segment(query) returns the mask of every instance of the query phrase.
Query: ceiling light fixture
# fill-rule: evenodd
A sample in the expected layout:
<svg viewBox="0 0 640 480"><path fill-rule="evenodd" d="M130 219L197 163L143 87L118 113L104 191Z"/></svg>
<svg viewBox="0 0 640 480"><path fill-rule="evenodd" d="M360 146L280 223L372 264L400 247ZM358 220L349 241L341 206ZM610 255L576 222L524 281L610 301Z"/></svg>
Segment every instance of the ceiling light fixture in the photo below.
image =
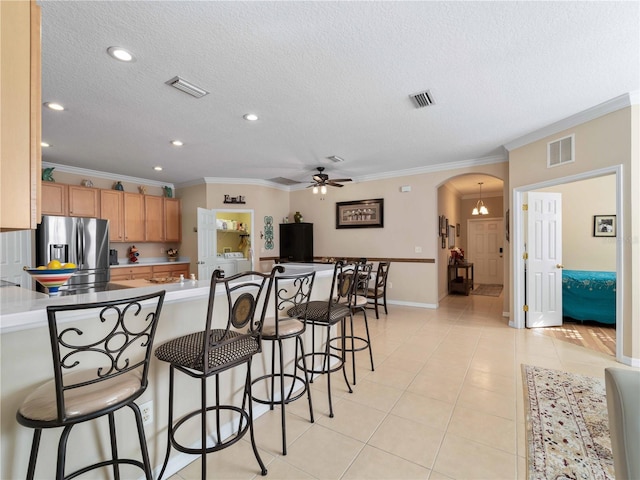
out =
<svg viewBox="0 0 640 480"><path fill-rule="evenodd" d="M313 194L318 194L319 191L318 186L314 186L312 190Z"/></svg>
<svg viewBox="0 0 640 480"><path fill-rule="evenodd" d="M46 142L42 141L41 143L41 147L48 148L46 147L51 147L49 146L51 145Z"/></svg>
<svg viewBox="0 0 640 480"><path fill-rule="evenodd" d="M255 114L251 113L243 115L243 118L248 121L256 121L258 120L258 116Z"/></svg>
<svg viewBox="0 0 640 480"><path fill-rule="evenodd" d="M112 46L107 49L107 53L112 57L117 60L125 62L131 62L135 61L134 56L127 50L121 47Z"/></svg>
<svg viewBox="0 0 640 480"><path fill-rule="evenodd" d="M472 215L486 215L489 213L482 200L482 188L483 182L477 182L480 186L480 197L475 207L472 212Z"/></svg>
<svg viewBox="0 0 640 480"><path fill-rule="evenodd" d="M324 185L323 184L320 188L320 193L323 195L327 193L327 187Z"/></svg>
<svg viewBox="0 0 640 480"><path fill-rule="evenodd" d="M162 171L163 169L163 167L159 166L155 166L152 168L156 171Z"/></svg>
<svg viewBox="0 0 640 480"><path fill-rule="evenodd" d="M58 111L62 111L66 109L60 104L52 102L47 102L43 104L45 105L44 106L52 110Z"/></svg>
<svg viewBox="0 0 640 480"><path fill-rule="evenodd" d="M182 141L178 140L175 140L171 141L171 143L173 146L182 146L184 145Z"/></svg>

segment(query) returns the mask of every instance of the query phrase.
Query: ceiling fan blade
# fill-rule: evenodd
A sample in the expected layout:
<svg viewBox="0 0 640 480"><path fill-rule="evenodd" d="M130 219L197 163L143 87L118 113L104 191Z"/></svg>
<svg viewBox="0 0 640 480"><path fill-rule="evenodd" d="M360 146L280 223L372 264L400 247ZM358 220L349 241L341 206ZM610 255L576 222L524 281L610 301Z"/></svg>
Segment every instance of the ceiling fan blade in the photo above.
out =
<svg viewBox="0 0 640 480"><path fill-rule="evenodd" d="M328 185L336 187L343 187L343 185L338 183L334 183L336 182L332 180L330 180L327 182L327 186Z"/></svg>
<svg viewBox="0 0 640 480"><path fill-rule="evenodd" d="M336 182L349 182L353 180L349 178L345 178L343 179L332 179L329 181Z"/></svg>
<svg viewBox="0 0 640 480"><path fill-rule="evenodd" d="M317 174L312 176L313 180L318 183L321 183L323 180L322 176L319 174Z"/></svg>

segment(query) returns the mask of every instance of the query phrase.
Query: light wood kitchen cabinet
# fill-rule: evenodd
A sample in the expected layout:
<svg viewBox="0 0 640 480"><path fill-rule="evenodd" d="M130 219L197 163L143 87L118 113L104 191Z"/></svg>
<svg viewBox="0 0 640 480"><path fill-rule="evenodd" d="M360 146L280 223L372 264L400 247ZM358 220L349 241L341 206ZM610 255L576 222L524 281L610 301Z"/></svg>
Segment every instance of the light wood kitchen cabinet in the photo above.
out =
<svg viewBox="0 0 640 480"><path fill-rule="evenodd" d="M177 264L173 265L157 265L153 266L153 278L163 278L168 277L179 278L180 274L184 275L185 279L189 279L189 264Z"/></svg>
<svg viewBox="0 0 640 480"><path fill-rule="evenodd" d="M162 242L165 240L164 227L164 206L163 197L144 195L145 215L145 240L149 242Z"/></svg>
<svg viewBox="0 0 640 480"><path fill-rule="evenodd" d="M124 227L124 242L140 242L145 241L145 214L144 195L124 192L123 197Z"/></svg>
<svg viewBox="0 0 640 480"><path fill-rule="evenodd" d="M120 242L124 241L124 216L123 193L122 191L114 190L108 190L104 189L100 191L100 218L109 220L109 238L111 242Z"/></svg>
<svg viewBox="0 0 640 480"><path fill-rule="evenodd" d="M35 229L40 220L41 146L41 18L40 7L33 0L29 2L5 1L0 2L0 83L2 87L0 91L0 166L0 226L0 230Z"/></svg>
<svg viewBox="0 0 640 480"><path fill-rule="evenodd" d="M181 203L179 199L169 198L164 198L164 210L165 232L165 242L181 242Z"/></svg>
<svg viewBox="0 0 640 480"><path fill-rule="evenodd" d="M99 190L95 188L68 185L68 192L69 216L76 217L86 217L99 218Z"/></svg>
<svg viewBox="0 0 640 480"><path fill-rule="evenodd" d="M114 268L110 268L110 281L122 280L151 279L153 276L153 266L126 266L128 267Z"/></svg>
<svg viewBox="0 0 640 480"><path fill-rule="evenodd" d="M67 203L68 199L68 186L64 184L60 184L51 182L43 182L41 188L41 211L43 215L47 215L68 216L68 207Z"/></svg>

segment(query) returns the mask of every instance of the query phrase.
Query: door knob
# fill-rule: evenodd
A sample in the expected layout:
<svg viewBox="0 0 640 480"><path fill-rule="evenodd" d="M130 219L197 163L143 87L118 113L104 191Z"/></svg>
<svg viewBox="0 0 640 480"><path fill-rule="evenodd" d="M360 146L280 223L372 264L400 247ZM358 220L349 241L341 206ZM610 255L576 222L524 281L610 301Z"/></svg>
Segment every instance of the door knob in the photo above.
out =
<svg viewBox="0 0 640 480"><path fill-rule="evenodd" d="M556 267L556 268L561 269L565 268L563 267L565 266L561 264L557 264Z"/></svg>

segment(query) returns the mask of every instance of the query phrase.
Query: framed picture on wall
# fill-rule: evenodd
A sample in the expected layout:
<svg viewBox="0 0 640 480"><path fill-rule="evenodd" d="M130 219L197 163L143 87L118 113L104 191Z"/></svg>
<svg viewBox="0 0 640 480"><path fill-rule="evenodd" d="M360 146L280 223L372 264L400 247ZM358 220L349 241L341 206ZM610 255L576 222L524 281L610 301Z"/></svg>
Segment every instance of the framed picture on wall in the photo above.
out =
<svg viewBox="0 0 640 480"><path fill-rule="evenodd" d="M616 215L594 215L593 232L593 237L616 237Z"/></svg>
<svg viewBox="0 0 640 480"><path fill-rule="evenodd" d="M451 249L455 248L456 227L452 225L449 226L448 235L448 248Z"/></svg>
<svg viewBox="0 0 640 480"><path fill-rule="evenodd" d="M456 223L456 236L459 237L460 237L461 228L459 223Z"/></svg>

